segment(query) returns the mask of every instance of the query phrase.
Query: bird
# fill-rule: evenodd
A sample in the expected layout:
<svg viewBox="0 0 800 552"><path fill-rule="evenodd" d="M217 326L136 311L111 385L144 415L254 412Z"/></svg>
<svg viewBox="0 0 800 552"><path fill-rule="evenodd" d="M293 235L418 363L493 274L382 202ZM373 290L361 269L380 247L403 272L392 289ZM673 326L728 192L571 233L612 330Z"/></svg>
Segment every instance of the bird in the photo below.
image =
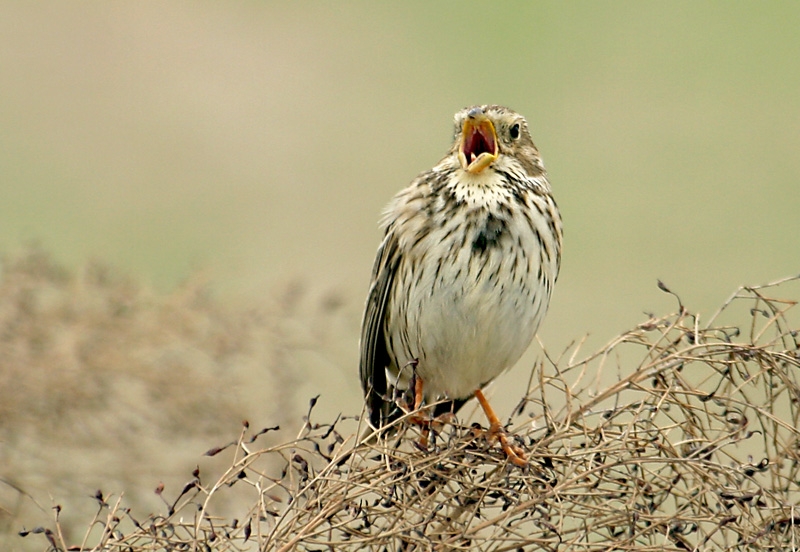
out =
<svg viewBox="0 0 800 552"><path fill-rule="evenodd" d="M509 443L505 430L482 391L485 386L518 361L530 344L546 312L560 268L564 226L539 151L533 141L525 117L501 105L477 105L464 108L454 115L454 142L444 157L431 169L422 173L388 203L381 222L383 234L374 262L361 329L359 369L370 425L377 430L405 414L403 406L435 405L432 416L455 413L474 396L488 417L490 433L497 438L511 463L523 466L528 463L524 451Z"/></svg>

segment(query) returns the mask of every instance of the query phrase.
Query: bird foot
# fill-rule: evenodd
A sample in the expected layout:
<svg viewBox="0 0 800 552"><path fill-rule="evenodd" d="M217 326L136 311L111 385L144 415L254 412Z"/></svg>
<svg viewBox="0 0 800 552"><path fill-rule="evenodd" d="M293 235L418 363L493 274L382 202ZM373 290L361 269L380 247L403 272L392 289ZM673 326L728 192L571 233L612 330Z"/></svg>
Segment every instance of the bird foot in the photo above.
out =
<svg viewBox="0 0 800 552"><path fill-rule="evenodd" d="M434 421L431 417L418 413L410 416L409 421L413 424L420 426L422 429L422 433L418 443L418 447L423 450L427 450L429 434ZM411 384L414 391L414 403L412 411L417 413L421 409L424 398L423 390L424 386L423 381L416 373L416 364L414 364L414 371Z"/></svg>
<svg viewBox="0 0 800 552"><path fill-rule="evenodd" d="M490 442L499 441L501 447L510 462L520 467L524 467L528 465L527 456L522 448L516 445L510 443L506 432L504 428L498 424L492 424L488 432Z"/></svg>
<svg viewBox="0 0 800 552"><path fill-rule="evenodd" d="M438 433L444 424L451 422L454 417L451 413L446 413L434 418L429 417L419 414L412 415L409 419L410 423L417 425L421 427L421 435L417 446L423 450L427 450L429 436L431 431Z"/></svg>
<svg viewBox="0 0 800 552"><path fill-rule="evenodd" d="M444 424L452 421L454 417L452 413L445 413L435 417L431 416L429 407L423 409L424 393L424 385L423 381L414 370L411 382L411 387L413 391L414 404L411 408L408 404L400 406L406 414L410 414L408 422L421 427L421 435L417 445L421 450L427 450L429 436L431 431L437 432Z"/></svg>
<svg viewBox="0 0 800 552"><path fill-rule="evenodd" d="M498 418L486 399L481 390L475 390L475 396L485 413L490 424L490 428L488 432L490 442L499 441L502 449L511 463L521 467L527 466L527 457L522 448L510 443L506 432Z"/></svg>

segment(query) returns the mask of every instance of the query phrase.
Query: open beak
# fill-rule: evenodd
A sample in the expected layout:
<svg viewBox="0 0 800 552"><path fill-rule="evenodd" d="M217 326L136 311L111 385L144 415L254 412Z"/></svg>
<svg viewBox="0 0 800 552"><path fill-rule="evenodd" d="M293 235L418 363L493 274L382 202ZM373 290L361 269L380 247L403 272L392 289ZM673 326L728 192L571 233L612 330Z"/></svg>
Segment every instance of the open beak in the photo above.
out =
<svg viewBox="0 0 800 552"><path fill-rule="evenodd" d="M474 108L469 113L467 118L463 124L458 156L463 169L470 173L475 174L479 173L497 159L498 155L497 136L492 123L480 108Z"/></svg>

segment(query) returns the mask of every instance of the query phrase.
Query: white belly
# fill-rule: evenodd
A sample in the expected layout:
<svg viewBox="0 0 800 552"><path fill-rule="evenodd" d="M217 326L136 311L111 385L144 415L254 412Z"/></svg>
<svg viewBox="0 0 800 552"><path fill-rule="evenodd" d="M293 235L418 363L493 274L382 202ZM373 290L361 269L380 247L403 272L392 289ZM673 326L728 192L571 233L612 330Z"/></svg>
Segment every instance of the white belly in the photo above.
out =
<svg viewBox="0 0 800 552"><path fill-rule="evenodd" d="M387 374L398 388L407 388L415 363L417 374L423 381L426 401L467 398L516 362L528 347L547 309L551 286L540 283L540 275L558 269L553 267L540 267L540 249L534 233L528 227L526 232L512 235L502 244L481 252L444 240L424 248L425 263L411 256L401 263L387 307L387 346L394 361ZM473 236L467 236L467 244L472 243ZM450 251L460 251L456 258ZM523 243L523 248L511 247ZM432 243L439 237L433 234Z"/></svg>
<svg viewBox="0 0 800 552"><path fill-rule="evenodd" d="M540 318L530 303L522 304L522 294L508 293L517 296L515 301L510 297L497 300L497 296L477 289L469 290L462 295L459 288L435 295L425 302L420 310L419 334L413 337L419 343L417 371L424 383L428 401L444 397L464 399L489 382L515 363L529 346Z"/></svg>

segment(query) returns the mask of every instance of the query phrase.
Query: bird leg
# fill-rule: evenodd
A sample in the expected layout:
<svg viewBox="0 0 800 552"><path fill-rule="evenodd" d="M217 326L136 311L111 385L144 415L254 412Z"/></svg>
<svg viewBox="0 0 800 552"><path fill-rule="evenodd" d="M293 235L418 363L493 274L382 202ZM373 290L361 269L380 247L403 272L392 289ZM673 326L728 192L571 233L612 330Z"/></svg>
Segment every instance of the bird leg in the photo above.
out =
<svg viewBox="0 0 800 552"><path fill-rule="evenodd" d="M432 415L414 414L409 419L410 422L421 427L421 435L418 444L420 449L427 450L429 436L432 426L440 424L442 420L439 418L433 419ZM415 359L408 363L412 368L413 372L409 387L413 390L413 407L410 412L419 411L423 404L424 398L424 382L416 372L416 368L418 361ZM406 407L400 407L407 412L408 406L406 402Z"/></svg>
<svg viewBox="0 0 800 552"><path fill-rule="evenodd" d="M418 424L422 427L421 436L419 442L419 446L423 449L427 449L431 421L421 416L417 415L417 416L412 417L412 423ZM414 390L414 411L419 410L422 405L424 396L423 393L423 380L417 375L415 369L412 379L412 386Z"/></svg>
<svg viewBox="0 0 800 552"><path fill-rule="evenodd" d="M477 389L474 394L485 413L490 425L489 433L490 437L497 437L503 450L510 461L517 466L523 467L527 465L527 459L523 450L519 447L510 444L504 428L488 401L480 389Z"/></svg>
<svg viewBox="0 0 800 552"><path fill-rule="evenodd" d="M414 399L415 397L414 406L414 410L417 410L421 407L423 399L423 383L422 379L418 377L415 372L413 379L414 379Z"/></svg>
<svg viewBox="0 0 800 552"><path fill-rule="evenodd" d="M410 418L410 422L421 427L421 434L418 445L422 450L427 450L429 436L432 426L442 422L439 418L433 419L431 414L427 416L420 414L415 414ZM413 374L410 387L414 390L414 402L413 411L418 411L422 406L424 399L424 382L417 374L415 369Z"/></svg>

